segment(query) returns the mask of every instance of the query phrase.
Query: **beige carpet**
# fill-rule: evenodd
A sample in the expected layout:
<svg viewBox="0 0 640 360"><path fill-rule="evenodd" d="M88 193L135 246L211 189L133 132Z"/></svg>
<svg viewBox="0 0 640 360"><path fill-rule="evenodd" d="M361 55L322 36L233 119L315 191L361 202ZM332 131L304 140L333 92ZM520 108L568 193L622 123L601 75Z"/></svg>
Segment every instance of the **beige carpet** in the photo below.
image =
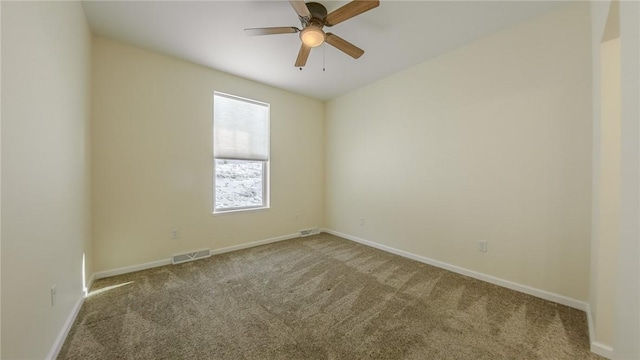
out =
<svg viewBox="0 0 640 360"><path fill-rule="evenodd" d="M60 353L58 359L582 359L599 358L589 352L586 317L583 312L456 274L326 234L320 234L221 255L181 265L172 265L96 281L78 316Z"/></svg>

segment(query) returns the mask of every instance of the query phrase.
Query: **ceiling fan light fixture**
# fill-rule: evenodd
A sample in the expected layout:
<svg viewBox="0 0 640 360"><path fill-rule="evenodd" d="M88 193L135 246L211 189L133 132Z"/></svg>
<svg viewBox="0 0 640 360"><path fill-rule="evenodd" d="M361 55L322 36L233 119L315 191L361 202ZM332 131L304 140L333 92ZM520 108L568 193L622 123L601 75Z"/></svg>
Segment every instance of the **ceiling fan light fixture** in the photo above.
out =
<svg viewBox="0 0 640 360"><path fill-rule="evenodd" d="M320 28L316 26L308 26L300 32L300 36L301 40L306 46L311 47L316 47L321 45L325 40L325 35L324 31Z"/></svg>

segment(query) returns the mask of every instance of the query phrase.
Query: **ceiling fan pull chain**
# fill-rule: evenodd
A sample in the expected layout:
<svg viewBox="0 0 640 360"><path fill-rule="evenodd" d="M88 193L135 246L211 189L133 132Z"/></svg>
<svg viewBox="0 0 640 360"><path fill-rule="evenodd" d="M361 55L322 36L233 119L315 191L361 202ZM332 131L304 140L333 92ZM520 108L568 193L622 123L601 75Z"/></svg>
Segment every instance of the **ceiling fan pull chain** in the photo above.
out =
<svg viewBox="0 0 640 360"><path fill-rule="evenodd" d="M323 72L325 71L326 57L326 43L323 43Z"/></svg>

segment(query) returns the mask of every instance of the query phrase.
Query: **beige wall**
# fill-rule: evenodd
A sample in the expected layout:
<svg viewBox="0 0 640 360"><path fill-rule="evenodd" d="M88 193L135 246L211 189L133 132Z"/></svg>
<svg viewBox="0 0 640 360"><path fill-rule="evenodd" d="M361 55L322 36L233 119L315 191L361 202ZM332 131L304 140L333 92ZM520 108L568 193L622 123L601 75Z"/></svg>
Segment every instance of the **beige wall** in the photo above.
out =
<svg viewBox="0 0 640 360"><path fill-rule="evenodd" d="M621 206L620 213L621 233L618 249L615 304L614 359L640 359L640 288L640 65L640 5L638 1L620 1L621 70L621 149Z"/></svg>
<svg viewBox="0 0 640 360"><path fill-rule="evenodd" d="M616 176L616 169L620 169L620 155L619 150L616 158L616 142L620 147L620 135L616 136L616 127L620 128L620 119L615 119L616 106L615 95L620 96L620 91L607 95L606 90L615 89L615 78L620 70L619 55L617 61L615 56L619 42L609 41L619 37L619 23L617 2L613 1L592 2L592 61L593 85L592 89L593 127L593 142L592 231L589 300L592 350L606 357L612 357L613 317L613 306L615 302L615 266L611 262L616 260L614 251L618 242L619 230L616 235L615 222L619 222L619 208L616 213L616 196L619 202L620 180L620 175ZM603 99L608 99L605 105ZM603 59L603 55L609 59Z"/></svg>
<svg viewBox="0 0 640 360"><path fill-rule="evenodd" d="M616 2L606 1L592 1L591 5L593 62L594 168L594 210L590 302L594 324L594 334L591 350L616 359L636 359L640 357L640 260L640 74L638 65L640 61L640 3L627 1L619 2L619 20L617 16ZM615 184L606 185L605 181L611 182L616 161L620 166L619 178L618 233L606 222L613 217L601 216L616 214L610 197L606 202L602 193L612 194ZM612 68L620 73L620 82L615 86L607 74ZM615 148L615 135L613 131L616 125L620 127L618 135L619 145ZM619 99L614 108L609 100L617 94ZM610 122L612 116L619 115L619 124ZM617 41L607 41L618 37Z"/></svg>
<svg viewBox="0 0 640 360"><path fill-rule="evenodd" d="M621 158L620 147L621 142L620 105L620 39L614 39L601 43L600 48L601 74L600 87L601 110L599 132L599 155L598 190L594 195L599 197L597 212L597 232L593 234L595 243L591 273L593 277L591 280L593 320L595 335L593 340L610 347L613 342L613 331L617 250L620 233L620 162Z"/></svg>
<svg viewBox="0 0 640 360"><path fill-rule="evenodd" d="M2 134L1 130L2 126L0 126L0 204L2 203L1 196L2 193L1 188L2 188L1 183L2 176L1 173L1 160L2 148L1 144ZM2 4L0 1L0 40L2 37ZM2 239L2 234L1 230L2 226L1 205L0 207L0 249L1 247ZM0 358L2 353L2 344L1 325L0 326ZM2 284L1 275L1 267L2 269L1 260L1 251L0 253L0 293L1 295L1 282ZM2 69L2 58L0 55L0 69ZM2 81L2 73L0 70L0 85ZM0 311L0 325L2 322L2 317L1 315L2 311ZM2 97L1 90L3 86L0 86L0 100ZM0 310L1 306L2 300L0 295ZM0 124L2 116L0 113ZM1 55L1 48L0 53Z"/></svg>
<svg viewBox="0 0 640 360"><path fill-rule="evenodd" d="M295 233L301 229L324 226L323 190L324 156L323 130L324 108L322 102L103 38L93 37L93 98L92 109L94 248L96 272L170 258L171 254L204 248L217 249ZM271 103L271 209L212 216L212 102L214 90ZM180 229L180 240L171 240L171 229Z"/></svg>
<svg viewBox="0 0 640 360"><path fill-rule="evenodd" d="M588 298L591 197L591 78L589 5L579 2L499 33L330 101L327 106L326 226L334 230L461 267L583 301ZM488 240L488 253L477 252L477 240Z"/></svg>
<svg viewBox="0 0 640 360"><path fill-rule="evenodd" d="M89 148L88 125L89 121L91 36L80 3L74 2L2 2L2 236L2 359L41 359L46 357L72 311L83 296L82 257L91 253L90 235ZM57 304L52 308L50 301L50 286L57 284Z"/></svg>

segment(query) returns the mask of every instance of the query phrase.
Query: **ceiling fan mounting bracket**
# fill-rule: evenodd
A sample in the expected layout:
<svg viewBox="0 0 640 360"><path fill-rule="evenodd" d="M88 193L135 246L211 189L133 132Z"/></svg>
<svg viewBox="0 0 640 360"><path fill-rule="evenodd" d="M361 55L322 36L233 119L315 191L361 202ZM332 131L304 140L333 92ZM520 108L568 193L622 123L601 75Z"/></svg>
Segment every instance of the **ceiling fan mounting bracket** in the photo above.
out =
<svg viewBox="0 0 640 360"><path fill-rule="evenodd" d="M309 25L310 23L311 18L309 17L307 17L299 16L299 21L300 19L301 26L303 29Z"/></svg>

